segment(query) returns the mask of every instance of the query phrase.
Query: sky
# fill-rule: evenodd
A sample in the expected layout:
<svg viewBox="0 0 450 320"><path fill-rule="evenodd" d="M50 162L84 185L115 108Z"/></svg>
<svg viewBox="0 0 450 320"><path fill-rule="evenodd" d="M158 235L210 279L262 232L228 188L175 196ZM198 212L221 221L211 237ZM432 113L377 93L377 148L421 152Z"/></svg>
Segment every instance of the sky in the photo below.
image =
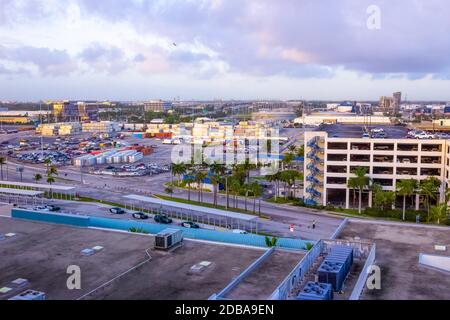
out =
<svg viewBox="0 0 450 320"><path fill-rule="evenodd" d="M450 18L450 1L444 0L159 0L0 0L0 100L30 101L52 99L139 100L154 99L270 99L375 100L401 90L408 100L437 100L450 101Z"/></svg>

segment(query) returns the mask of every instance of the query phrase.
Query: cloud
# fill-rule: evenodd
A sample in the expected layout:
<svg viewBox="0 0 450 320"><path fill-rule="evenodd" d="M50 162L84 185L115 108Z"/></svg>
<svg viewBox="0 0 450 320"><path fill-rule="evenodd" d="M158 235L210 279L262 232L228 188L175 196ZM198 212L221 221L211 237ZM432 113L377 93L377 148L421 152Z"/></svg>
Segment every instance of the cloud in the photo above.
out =
<svg viewBox="0 0 450 320"><path fill-rule="evenodd" d="M4 47L0 47L0 60L4 60L9 62L23 64L27 65L28 64L37 68L39 72L42 76L60 76L69 74L75 70L76 70L76 64L65 50L61 50L45 48L39 48L28 46L23 46L14 48Z"/></svg>
<svg viewBox="0 0 450 320"><path fill-rule="evenodd" d="M438 73L450 64L450 41L442 32L450 29L450 21L445 14L450 8L450 3L445 0L414 1L408 0L389 1L385 0L340 1L288 0L282 1L258 0L240 1L236 0L218 1L122 1L118 0L105 2L101 1L79 0L81 7L85 14L91 14L113 22L128 21L140 32L157 33L177 42L188 43L198 41L215 51L222 60L230 65L231 70L261 75L288 74L298 77L322 76L328 72L323 67L342 67L348 70L370 73L411 73L414 78L417 74ZM365 9L372 4L380 5L382 22L380 31L369 30L366 26L368 15Z"/></svg>
<svg viewBox="0 0 450 320"><path fill-rule="evenodd" d="M126 57L124 53L120 48L113 46L105 46L98 43L93 43L82 51L78 56L81 61L89 66L91 70L98 72L106 72L110 74L116 74L121 72L128 68L130 61Z"/></svg>

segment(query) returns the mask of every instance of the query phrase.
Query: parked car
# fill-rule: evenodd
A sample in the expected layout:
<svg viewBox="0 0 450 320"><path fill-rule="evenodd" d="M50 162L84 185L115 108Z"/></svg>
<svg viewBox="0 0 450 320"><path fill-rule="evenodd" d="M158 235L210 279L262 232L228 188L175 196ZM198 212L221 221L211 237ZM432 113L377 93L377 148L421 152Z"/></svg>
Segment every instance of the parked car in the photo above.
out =
<svg viewBox="0 0 450 320"><path fill-rule="evenodd" d="M248 232L244 230L238 229L234 229L233 228L232 233L241 234L247 234Z"/></svg>
<svg viewBox="0 0 450 320"><path fill-rule="evenodd" d="M118 207L113 207L115 208L110 208L109 211L114 214L124 214L126 213L124 209L123 211L123 209Z"/></svg>
<svg viewBox="0 0 450 320"><path fill-rule="evenodd" d="M46 205L44 208L52 212L60 211L61 209L60 207L53 205Z"/></svg>
<svg viewBox="0 0 450 320"><path fill-rule="evenodd" d="M148 219L148 215L142 212L135 212L133 213L132 214L133 218L138 219L145 220L143 219Z"/></svg>
<svg viewBox="0 0 450 320"><path fill-rule="evenodd" d="M201 227L196 223L189 221L185 221L181 223L181 226L187 228L192 228L197 229Z"/></svg>
<svg viewBox="0 0 450 320"><path fill-rule="evenodd" d="M48 207L47 209L46 206L37 206L32 209L35 211L49 211Z"/></svg>
<svg viewBox="0 0 450 320"><path fill-rule="evenodd" d="M172 223L172 219L164 215L155 215L154 220L155 222L163 224L170 224Z"/></svg>

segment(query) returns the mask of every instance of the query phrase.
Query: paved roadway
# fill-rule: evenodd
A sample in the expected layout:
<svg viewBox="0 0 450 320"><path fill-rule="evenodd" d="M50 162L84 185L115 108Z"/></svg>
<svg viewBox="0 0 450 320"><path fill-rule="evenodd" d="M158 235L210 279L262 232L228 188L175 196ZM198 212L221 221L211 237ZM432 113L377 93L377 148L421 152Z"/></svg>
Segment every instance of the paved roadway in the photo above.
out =
<svg viewBox="0 0 450 320"><path fill-rule="evenodd" d="M172 175L168 173L152 176L120 178L83 173L83 183L81 183L81 175L79 169L72 167L58 169L60 173L56 183L74 186L80 195L110 201L118 202L131 205L133 201L122 198L124 195L133 194L149 195L156 194L164 194L164 183L170 181ZM343 219L304 208L269 203L261 200L261 213L271 220L257 218L259 222L259 231L285 237L291 237L314 240L329 237ZM23 175L23 182L31 182L35 173L45 174L45 168L41 165L21 164L25 168ZM12 181L19 181L19 176L16 170L17 165L12 158L4 168L6 176ZM170 148L158 148L154 156L154 161L165 160L170 156ZM173 196L187 199L188 195L186 190L176 189ZM213 197L212 193L203 192L203 200L212 204ZM221 205L226 205L226 195L219 194L217 202ZM244 208L244 199L238 198L238 208ZM197 200L197 192L191 190L191 200ZM314 231L309 227L314 219L317 227ZM248 198L248 208L252 209L253 201ZM290 232L288 227L294 223L294 233ZM230 196L230 204L234 203ZM11 138L12 134L6 137Z"/></svg>

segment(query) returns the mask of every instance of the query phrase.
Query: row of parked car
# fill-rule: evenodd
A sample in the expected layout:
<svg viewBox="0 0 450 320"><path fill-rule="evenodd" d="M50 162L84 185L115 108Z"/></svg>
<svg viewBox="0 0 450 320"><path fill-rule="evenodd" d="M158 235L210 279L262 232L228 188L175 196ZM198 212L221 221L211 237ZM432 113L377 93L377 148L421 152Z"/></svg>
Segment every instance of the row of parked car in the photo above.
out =
<svg viewBox="0 0 450 320"><path fill-rule="evenodd" d="M154 216L154 221L161 224L169 224L173 223L173 220L165 215L158 214ZM131 214L133 218L140 220L144 220L149 219L149 215L143 212L134 212ZM198 224L191 221L183 221L181 224L182 227L190 228L194 228L196 229L201 227ZM118 207L114 207L109 209L109 211L113 214L124 214L128 213L123 209Z"/></svg>

